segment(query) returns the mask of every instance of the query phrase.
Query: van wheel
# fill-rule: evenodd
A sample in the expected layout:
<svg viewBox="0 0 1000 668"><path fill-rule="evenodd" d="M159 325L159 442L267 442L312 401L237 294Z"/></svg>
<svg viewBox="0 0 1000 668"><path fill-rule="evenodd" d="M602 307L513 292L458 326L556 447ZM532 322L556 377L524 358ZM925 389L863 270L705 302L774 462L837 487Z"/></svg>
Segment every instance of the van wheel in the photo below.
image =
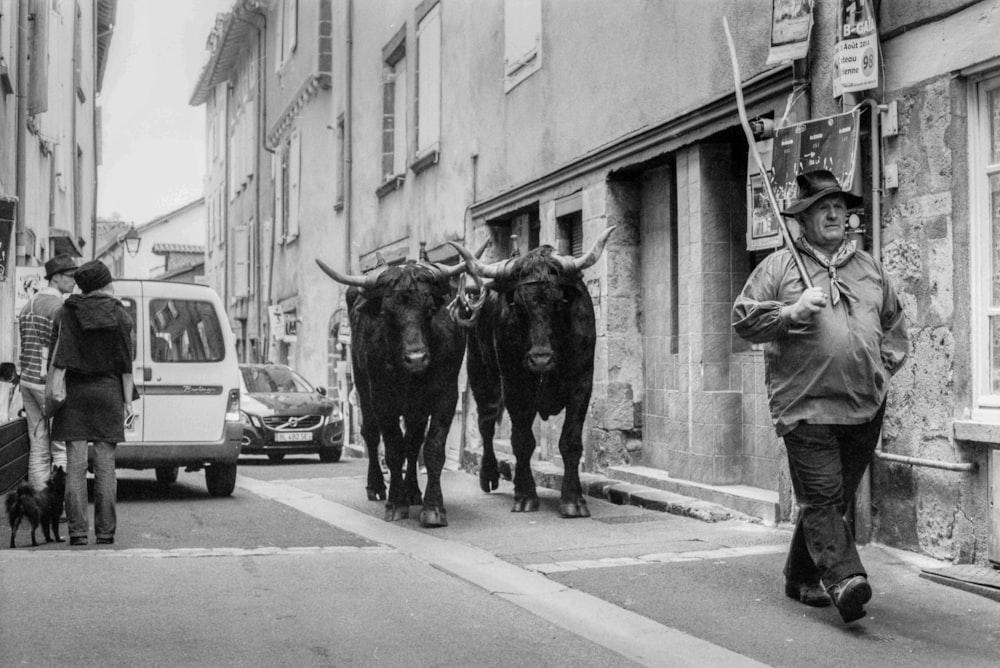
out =
<svg viewBox="0 0 1000 668"><path fill-rule="evenodd" d="M175 483L178 479L179 467L173 467L166 466L155 468L156 479L159 484L164 485Z"/></svg>
<svg viewBox="0 0 1000 668"><path fill-rule="evenodd" d="M328 448L323 448L319 450L319 457L321 462L326 463L334 463L340 461L342 453L342 447L332 447Z"/></svg>
<svg viewBox="0 0 1000 668"><path fill-rule="evenodd" d="M235 488L237 469L237 464L212 464L205 468L206 485L210 495L214 497L230 496L233 492Z"/></svg>

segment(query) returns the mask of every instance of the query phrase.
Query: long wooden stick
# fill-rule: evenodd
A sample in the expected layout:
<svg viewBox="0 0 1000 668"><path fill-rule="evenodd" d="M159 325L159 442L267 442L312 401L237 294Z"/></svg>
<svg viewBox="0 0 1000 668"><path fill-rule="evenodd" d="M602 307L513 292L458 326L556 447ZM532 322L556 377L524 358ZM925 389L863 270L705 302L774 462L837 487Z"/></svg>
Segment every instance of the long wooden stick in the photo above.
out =
<svg viewBox="0 0 1000 668"><path fill-rule="evenodd" d="M723 16L723 23L731 59L735 85L735 91L738 111L741 123L749 146L749 150L754 159L763 182L766 194L785 244L790 252L800 276L807 288L814 287L798 251L794 244L785 222L773 191L769 176L758 150L756 144L746 111L742 88L742 82L735 47L727 19Z"/></svg>

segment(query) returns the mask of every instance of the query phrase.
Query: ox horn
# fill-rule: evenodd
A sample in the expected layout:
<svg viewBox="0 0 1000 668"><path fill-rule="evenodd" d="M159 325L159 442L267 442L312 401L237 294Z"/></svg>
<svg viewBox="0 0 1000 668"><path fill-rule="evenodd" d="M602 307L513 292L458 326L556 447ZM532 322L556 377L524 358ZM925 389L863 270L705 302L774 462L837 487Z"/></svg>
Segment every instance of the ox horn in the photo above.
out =
<svg viewBox="0 0 1000 668"><path fill-rule="evenodd" d="M449 267L445 270L446 277L450 278L461 273L466 271L467 265L466 261ZM477 260L481 258L485 251L488 246L490 246L491 242L489 239L483 242L474 255Z"/></svg>
<svg viewBox="0 0 1000 668"><path fill-rule="evenodd" d="M476 256L463 246L452 241L448 241L459 253L465 261L465 265L471 273L482 278L503 279L508 278L512 270L509 260L504 260L499 262L487 264L480 261ZM485 246L480 251L484 250Z"/></svg>
<svg viewBox="0 0 1000 668"><path fill-rule="evenodd" d="M595 264L603 253L608 239L616 226L612 225L603 230L589 251L584 255L580 257L566 256L559 254L558 259L562 264L563 270L567 273L579 273Z"/></svg>
<svg viewBox="0 0 1000 668"><path fill-rule="evenodd" d="M322 271L339 283L350 286L355 286L363 289L373 287L379 273L367 275L346 275L341 273L330 267L320 260L316 258L316 262Z"/></svg>

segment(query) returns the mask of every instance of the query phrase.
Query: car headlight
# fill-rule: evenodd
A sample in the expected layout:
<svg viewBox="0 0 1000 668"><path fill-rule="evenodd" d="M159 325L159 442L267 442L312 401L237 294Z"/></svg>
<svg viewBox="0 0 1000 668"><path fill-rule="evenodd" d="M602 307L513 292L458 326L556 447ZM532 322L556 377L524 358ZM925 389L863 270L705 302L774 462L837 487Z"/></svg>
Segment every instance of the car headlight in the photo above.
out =
<svg viewBox="0 0 1000 668"><path fill-rule="evenodd" d="M241 422L256 427L262 427L263 425L261 418L257 416L249 414L245 411L241 410L240 415Z"/></svg>

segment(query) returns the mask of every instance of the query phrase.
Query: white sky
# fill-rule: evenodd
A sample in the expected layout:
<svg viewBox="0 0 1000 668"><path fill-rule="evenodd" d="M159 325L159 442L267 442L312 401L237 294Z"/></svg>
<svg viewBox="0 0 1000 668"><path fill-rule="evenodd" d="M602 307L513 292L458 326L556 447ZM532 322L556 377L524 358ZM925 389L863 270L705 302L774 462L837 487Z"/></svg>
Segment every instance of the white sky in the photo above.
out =
<svg viewBox="0 0 1000 668"><path fill-rule="evenodd" d="M115 211L126 221L142 224L197 199L203 192L205 106L191 107L189 101L208 54L205 45L217 13L229 11L235 0L126 0L118 2L115 23L103 85L98 101L103 110L103 153L98 175L98 217L110 217Z"/></svg>

